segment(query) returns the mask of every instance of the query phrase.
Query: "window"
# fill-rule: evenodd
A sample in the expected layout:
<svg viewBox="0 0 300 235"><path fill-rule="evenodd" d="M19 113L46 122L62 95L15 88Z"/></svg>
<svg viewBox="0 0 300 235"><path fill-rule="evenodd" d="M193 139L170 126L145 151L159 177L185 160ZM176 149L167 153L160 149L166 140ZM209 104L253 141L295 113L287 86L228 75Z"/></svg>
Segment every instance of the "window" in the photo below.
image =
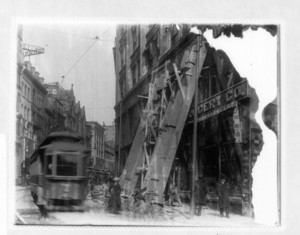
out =
<svg viewBox="0 0 300 235"><path fill-rule="evenodd" d="M56 95L57 93L57 89L52 89L52 94Z"/></svg>
<svg viewBox="0 0 300 235"><path fill-rule="evenodd" d="M135 86L137 78L136 75L136 66L135 64L132 68L132 85Z"/></svg>
<svg viewBox="0 0 300 235"><path fill-rule="evenodd" d="M126 92L125 79L123 79L125 78L121 79L120 84L121 98L123 98Z"/></svg>
<svg viewBox="0 0 300 235"><path fill-rule="evenodd" d="M27 117L26 108L24 105L23 115L24 119Z"/></svg>
<svg viewBox="0 0 300 235"><path fill-rule="evenodd" d="M27 85L25 83L24 95L26 99L27 97Z"/></svg>
<svg viewBox="0 0 300 235"><path fill-rule="evenodd" d="M121 63L121 67L123 67L125 63L125 52L124 47L121 47L120 50L120 55Z"/></svg>
<svg viewBox="0 0 300 235"><path fill-rule="evenodd" d="M57 157L57 175L60 176L76 176L77 174L77 166L78 158L71 154L58 154Z"/></svg>
<svg viewBox="0 0 300 235"><path fill-rule="evenodd" d="M35 104L36 98L36 92L34 88L33 90L33 98L32 102L34 102Z"/></svg>
<svg viewBox="0 0 300 235"><path fill-rule="evenodd" d="M30 87L28 87L28 99L30 99Z"/></svg>
<svg viewBox="0 0 300 235"><path fill-rule="evenodd" d="M139 45L139 41L140 37L139 30L138 26L132 26L131 28L132 40L133 46L133 50Z"/></svg>
<svg viewBox="0 0 300 235"><path fill-rule="evenodd" d="M47 164L46 162L47 166L46 171L46 175L52 175L53 173L53 168L52 155L48 155L50 156L47 156Z"/></svg>

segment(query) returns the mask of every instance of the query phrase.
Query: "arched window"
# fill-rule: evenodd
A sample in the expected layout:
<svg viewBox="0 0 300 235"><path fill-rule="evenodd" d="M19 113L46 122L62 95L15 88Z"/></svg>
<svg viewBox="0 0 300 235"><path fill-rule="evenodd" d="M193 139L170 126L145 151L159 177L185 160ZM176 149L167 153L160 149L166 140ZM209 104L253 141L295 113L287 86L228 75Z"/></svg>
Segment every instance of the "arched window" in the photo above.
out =
<svg viewBox="0 0 300 235"><path fill-rule="evenodd" d="M26 99L27 97L27 85L25 83L24 95Z"/></svg>
<svg viewBox="0 0 300 235"><path fill-rule="evenodd" d="M28 98L30 101L30 87L28 87Z"/></svg>
<svg viewBox="0 0 300 235"><path fill-rule="evenodd" d="M28 116L27 112L27 109L24 105L24 117L27 121L27 114Z"/></svg>

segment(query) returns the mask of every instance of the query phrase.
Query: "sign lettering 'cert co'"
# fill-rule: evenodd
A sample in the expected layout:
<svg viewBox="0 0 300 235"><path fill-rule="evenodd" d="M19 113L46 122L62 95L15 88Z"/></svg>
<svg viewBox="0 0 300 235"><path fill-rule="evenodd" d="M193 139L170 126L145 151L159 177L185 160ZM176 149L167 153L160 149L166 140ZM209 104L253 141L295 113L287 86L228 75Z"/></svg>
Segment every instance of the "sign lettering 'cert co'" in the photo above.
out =
<svg viewBox="0 0 300 235"><path fill-rule="evenodd" d="M207 119L218 114L231 108L237 107L237 101L248 96L249 91L248 90L248 83L245 79L245 81L241 82L205 100L200 103L199 104L197 108L197 119L198 121L202 121ZM193 122L192 121L194 111L192 110L192 114L189 119L189 123Z"/></svg>

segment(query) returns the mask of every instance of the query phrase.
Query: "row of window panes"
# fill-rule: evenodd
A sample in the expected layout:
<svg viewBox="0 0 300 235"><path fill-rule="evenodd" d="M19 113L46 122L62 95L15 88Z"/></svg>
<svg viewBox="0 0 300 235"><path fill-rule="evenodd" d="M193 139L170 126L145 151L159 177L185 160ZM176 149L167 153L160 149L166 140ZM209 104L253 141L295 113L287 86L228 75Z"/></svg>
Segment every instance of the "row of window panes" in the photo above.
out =
<svg viewBox="0 0 300 235"><path fill-rule="evenodd" d="M29 101L30 99L30 89L29 85L28 88L26 83L24 87L24 84L22 80L22 84L21 89L22 94L24 94L24 97L28 99Z"/></svg>
<svg viewBox="0 0 300 235"><path fill-rule="evenodd" d="M52 89L48 88L47 89L48 94L58 95L57 94L57 89L53 88Z"/></svg>
<svg viewBox="0 0 300 235"><path fill-rule="evenodd" d="M24 97L31 101L30 96L31 98L30 93L30 89L29 85L28 88L26 83L25 86L23 82L22 81L21 91L23 95L24 93ZM42 101L43 99L39 96L38 95L37 104L41 106L43 102ZM33 90L33 102L35 102L36 97L36 93L34 88Z"/></svg>
<svg viewBox="0 0 300 235"><path fill-rule="evenodd" d="M21 114L27 121L31 121L30 118L31 120L30 116L31 118L30 112L31 114L31 110L24 105L23 107L23 104L21 104Z"/></svg>

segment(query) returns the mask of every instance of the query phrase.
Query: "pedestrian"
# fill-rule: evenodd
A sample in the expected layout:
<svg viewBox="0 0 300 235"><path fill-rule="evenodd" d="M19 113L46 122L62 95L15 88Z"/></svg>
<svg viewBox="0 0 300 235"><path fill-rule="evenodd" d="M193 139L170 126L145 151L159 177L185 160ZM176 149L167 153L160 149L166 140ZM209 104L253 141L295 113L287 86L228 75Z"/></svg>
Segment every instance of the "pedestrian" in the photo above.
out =
<svg viewBox="0 0 300 235"><path fill-rule="evenodd" d="M179 204L180 208L182 205L181 200L179 194L178 189L174 184L174 187L172 183L170 183L169 190L169 199L168 204L172 206L174 205L174 201L176 200Z"/></svg>
<svg viewBox="0 0 300 235"><path fill-rule="evenodd" d="M226 217L229 218L229 185L227 181L225 176L222 176L220 181L218 185L218 189L219 203L220 215L222 218L225 209Z"/></svg>
<svg viewBox="0 0 300 235"><path fill-rule="evenodd" d="M108 211L115 214L119 214L121 210L121 188L119 184L119 179L120 178L117 177L113 178L113 185L111 186L110 193L111 194L110 198L108 202Z"/></svg>
<svg viewBox="0 0 300 235"><path fill-rule="evenodd" d="M93 182L91 179L89 182L89 187L91 198L92 199L94 199L94 191L95 187Z"/></svg>
<svg viewBox="0 0 300 235"><path fill-rule="evenodd" d="M206 197L207 191L205 179L203 176L199 176L198 180L196 181L195 188L195 196L196 212L195 214L199 216L201 216L202 207L206 205Z"/></svg>

